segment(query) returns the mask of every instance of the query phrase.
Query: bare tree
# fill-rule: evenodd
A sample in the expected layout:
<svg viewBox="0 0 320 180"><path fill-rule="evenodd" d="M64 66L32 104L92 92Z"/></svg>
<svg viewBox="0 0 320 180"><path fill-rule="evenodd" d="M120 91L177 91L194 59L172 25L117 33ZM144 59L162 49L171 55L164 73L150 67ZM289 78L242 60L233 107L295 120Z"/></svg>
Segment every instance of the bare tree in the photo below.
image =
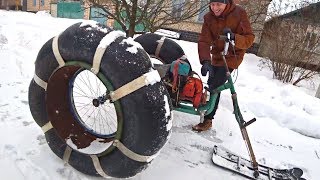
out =
<svg viewBox="0 0 320 180"><path fill-rule="evenodd" d="M319 20L320 16L316 11L317 9L309 6L309 8L305 8L294 11L289 14L284 15L272 18L265 25L265 29L263 34L263 38L266 43L262 43L259 50L260 55L270 58L270 61L264 61L264 63L272 69L275 78L285 82L289 82L296 86L301 80L307 80L319 74L320 66L320 62L319 58L320 52L319 44L320 40L319 36L320 28Z"/></svg>
<svg viewBox="0 0 320 180"><path fill-rule="evenodd" d="M145 30L153 32L162 27L169 25L176 24L183 21L187 20L199 14L199 12L203 10L209 6L201 6L201 0L135 0L88 0L91 6L94 6L100 8L104 11L104 15L109 19L114 19L118 23L119 23L123 31L125 31L127 35L131 37L138 32L135 31L135 26L138 24L144 24Z"/></svg>

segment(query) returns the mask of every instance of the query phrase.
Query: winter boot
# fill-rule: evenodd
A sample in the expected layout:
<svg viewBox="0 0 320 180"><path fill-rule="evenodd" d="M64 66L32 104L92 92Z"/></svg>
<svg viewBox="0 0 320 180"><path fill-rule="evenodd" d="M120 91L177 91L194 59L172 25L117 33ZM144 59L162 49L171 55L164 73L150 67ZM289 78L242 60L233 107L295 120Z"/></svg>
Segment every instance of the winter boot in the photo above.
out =
<svg viewBox="0 0 320 180"><path fill-rule="evenodd" d="M200 123L192 127L193 130L196 131L200 132L203 131L209 130L212 126L212 121L211 119L207 119L202 123Z"/></svg>

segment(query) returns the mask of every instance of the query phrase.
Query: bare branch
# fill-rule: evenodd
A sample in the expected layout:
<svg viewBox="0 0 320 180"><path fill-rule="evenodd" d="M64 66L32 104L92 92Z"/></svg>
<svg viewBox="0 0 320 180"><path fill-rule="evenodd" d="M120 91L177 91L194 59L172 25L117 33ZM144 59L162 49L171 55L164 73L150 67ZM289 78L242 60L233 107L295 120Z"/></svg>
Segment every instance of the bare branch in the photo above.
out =
<svg viewBox="0 0 320 180"><path fill-rule="evenodd" d="M120 24L121 28L126 32L127 36L132 36L137 33L135 30L136 25L140 24L144 25L145 29L152 32L164 26L175 24L188 20L198 15L201 10L208 7L207 4L201 8L201 0L195 0L191 1L187 0L177 0L173 1L169 0L107 0L89 0L92 6L94 6L103 9L108 19L113 19ZM106 6L107 1L112 3L112 8Z"/></svg>

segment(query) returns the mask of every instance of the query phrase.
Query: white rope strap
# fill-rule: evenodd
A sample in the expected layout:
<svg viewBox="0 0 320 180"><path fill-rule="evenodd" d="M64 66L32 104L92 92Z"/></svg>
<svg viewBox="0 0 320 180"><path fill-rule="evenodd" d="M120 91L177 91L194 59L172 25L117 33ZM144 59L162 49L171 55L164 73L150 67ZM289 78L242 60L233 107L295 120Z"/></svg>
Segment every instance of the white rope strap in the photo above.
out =
<svg viewBox="0 0 320 180"><path fill-rule="evenodd" d="M43 131L45 133L54 127L52 125L50 120L48 123L47 123L43 126L41 128Z"/></svg>
<svg viewBox="0 0 320 180"><path fill-rule="evenodd" d="M116 90L110 93L111 100L114 101L115 101L137 90L146 85L147 85L147 78L144 74L136 79L122 86Z"/></svg>
<svg viewBox="0 0 320 180"><path fill-rule="evenodd" d="M95 52L94 56L91 70L94 74L98 74L99 71L102 58L102 57L104 54L106 50L106 48L104 48L98 47Z"/></svg>
<svg viewBox="0 0 320 180"><path fill-rule="evenodd" d="M159 57L159 55L160 51L165 39L167 38L163 36L160 40L157 41L158 43L155 53L155 56L158 57Z"/></svg>
<svg viewBox="0 0 320 180"><path fill-rule="evenodd" d="M162 60L164 59L160 59L162 58L155 56L157 55L149 55L151 59L152 58L156 59L160 61L164 64L166 63Z"/></svg>
<svg viewBox="0 0 320 180"><path fill-rule="evenodd" d="M102 60L102 56L103 56L108 46L118 38L120 37L124 37L127 35L123 32L119 31L111 31L111 32L107 34L101 39L99 44L95 52L94 56L91 70L94 74L98 74L98 73L100 69L100 65Z"/></svg>
<svg viewBox="0 0 320 180"><path fill-rule="evenodd" d="M118 140L114 140L113 145L114 146L118 148L121 152L129 158L136 161L141 162L149 162L153 160L158 154L157 152L155 155L149 156L144 156L136 153L132 151L126 147Z"/></svg>
<svg viewBox="0 0 320 180"><path fill-rule="evenodd" d="M67 146L64 152L63 159L64 163L67 164L69 160L72 150L73 149L69 146Z"/></svg>
<svg viewBox="0 0 320 180"><path fill-rule="evenodd" d="M105 178L112 178L106 174L102 168L98 157L95 155L90 155L91 158L93 162L93 164L95 168L99 175L100 175Z"/></svg>
<svg viewBox="0 0 320 180"><path fill-rule="evenodd" d="M157 70L151 70L150 72L146 73L130 82L122 86L116 90L110 92L110 97L112 101L115 101L137 90L145 86L151 84L155 84L153 83L161 81L161 78Z"/></svg>
<svg viewBox="0 0 320 180"><path fill-rule="evenodd" d="M61 67L65 65L65 62L61 55L59 51L58 44L59 35L57 36L56 36L53 38L52 47L53 52L56 59L58 61L59 67Z"/></svg>
<svg viewBox="0 0 320 180"><path fill-rule="evenodd" d="M47 87L47 82L46 82L41 79L35 74L34 73L34 78L33 78L36 83L37 84L41 87L46 91Z"/></svg>

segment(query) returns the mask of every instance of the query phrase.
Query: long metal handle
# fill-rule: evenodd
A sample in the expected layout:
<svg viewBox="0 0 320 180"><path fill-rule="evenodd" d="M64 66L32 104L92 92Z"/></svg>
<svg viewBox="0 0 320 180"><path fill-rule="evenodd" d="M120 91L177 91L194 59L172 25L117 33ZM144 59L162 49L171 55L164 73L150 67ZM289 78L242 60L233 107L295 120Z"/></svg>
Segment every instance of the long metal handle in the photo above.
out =
<svg viewBox="0 0 320 180"><path fill-rule="evenodd" d="M258 163L257 163L255 155L250 141L247 131L245 127L242 127L241 130L244 141L245 140L249 153L252 163L254 169L257 170L258 170Z"/></svg>
<svg viewBox="0 0 320 180"><path fill-rule="evenodd" d="M232 88L230 88L234 90L231 90L233 103L235 111L235 115L237 120L239 124L240 129L244 140L247 147L248 152L252 163L253 168L255 171L253 175L257 178L259 176L258 165L250 140L246 127L247 126L256 120L254 119L252 120L247 123L244 121L242 116L238 105L237 98L233 85L232 81ZM225 67L228 79L230 79L231 82L230 73L226 60L225 56L227 55L228 50L230 42L230 36L222 36L219 38L223 37L224 38L228 38L225 42L224 50L225 51L221 52L224 63L224 67ZM231 45L234 46L233 42Z"/></svg>

